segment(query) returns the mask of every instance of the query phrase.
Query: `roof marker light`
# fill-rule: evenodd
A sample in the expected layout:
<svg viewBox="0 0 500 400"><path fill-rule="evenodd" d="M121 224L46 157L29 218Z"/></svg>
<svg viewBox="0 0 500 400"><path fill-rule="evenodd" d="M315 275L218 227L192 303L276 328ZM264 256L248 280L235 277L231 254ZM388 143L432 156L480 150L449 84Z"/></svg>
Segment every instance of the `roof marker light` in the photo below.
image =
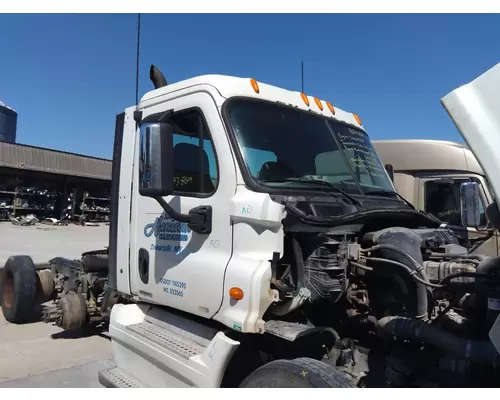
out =
<svg viewBox="0 0 500 400"><path fill-rule="evenodd" d="M319 108L322 112L323 110L323 105L321 101L322 100L317 99L319 98L314 98L314 100L316 104Z"/></svg>
<svg viewBox="0 0 500 400"><path fill-rule="evenodd" d="M357 122L361 127L362 125L362 123L358 115L357 114L353 114L354 117Z"/></svg>
<svg viewBox="0 0 500 400"><path fill-rule="evenodd" d="M253 89L258 95L260 91L258 84L256 80L252 78L251 80L250 78L250 82Z"/></svg>
<svg viewBox="0 0 500 400"><path fill-rule="evenodd" d="M310 103L309 104L309 100L307 96L308 95L306 95L303 93L301 93L301 97L304 102L308 107Z"/></svg>
<svg viewBox="0 0 500 400"><path fill-rule="evenodd" d="M326 102L326 104L328 108L332 113L333 114L335 115L335 108L333 106L330 102Z"/></svg>

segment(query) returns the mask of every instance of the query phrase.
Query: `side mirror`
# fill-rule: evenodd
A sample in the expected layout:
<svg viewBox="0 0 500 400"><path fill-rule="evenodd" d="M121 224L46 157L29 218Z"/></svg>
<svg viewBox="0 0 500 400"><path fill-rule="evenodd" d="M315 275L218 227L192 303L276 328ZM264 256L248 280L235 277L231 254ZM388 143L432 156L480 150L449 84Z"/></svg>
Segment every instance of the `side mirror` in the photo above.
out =
<svg viewBox="0 0 500 400"><path fill-rule="evenodd" d="M394 170L392 164L385 164L385 166L384 166L392 182L393 181L394 183Z"/></svg>
<svg viewBox="0 0 500 400"><path fill-rule="evenodd" d="M465 182L460 184L460 199L461 217L462 225L465 227L472 227L476 228L481 225L480 216L480 205L479 186L477 182Z"/></svg>
<svg viewBox="0 0 500 400"><path fill-rule="evenodd" d="M142 196L155 198L162 197L169 195L173 192L173 131L171 126L164 122L154 122L152 123L145 123L140 126L139 183L139 192Z"/></svg>

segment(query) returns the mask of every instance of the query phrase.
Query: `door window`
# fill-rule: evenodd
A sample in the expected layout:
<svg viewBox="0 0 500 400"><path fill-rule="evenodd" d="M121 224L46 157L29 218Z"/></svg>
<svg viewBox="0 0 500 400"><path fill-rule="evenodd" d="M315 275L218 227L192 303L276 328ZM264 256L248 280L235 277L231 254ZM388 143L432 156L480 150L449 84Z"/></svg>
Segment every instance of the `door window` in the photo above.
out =
<svg viewBox="0 0 500 400"><path fill-rule="evenodd" d="M455 179L450 181L442 182L431 181L425 183L425 211L428 212L438 218L442 221L451 225L461 226L460 195L460 184L469 180L464 179L460 180ZM484 205L481 198L480 207L480 213L481 227L485 227L487 224L487 220L484 209Z"/></svg>
<svg viewBox="0 0 500 400"><path fill-rule="evenodd" d="M173 128L173 138L174 148L173 152L174 162L174 194L201 196L211 195L215 191L218 184L218 169L216 157L212 140L209 133L208 128L200 111L196 110L181 111L173 116L169 122Z"/></svg>

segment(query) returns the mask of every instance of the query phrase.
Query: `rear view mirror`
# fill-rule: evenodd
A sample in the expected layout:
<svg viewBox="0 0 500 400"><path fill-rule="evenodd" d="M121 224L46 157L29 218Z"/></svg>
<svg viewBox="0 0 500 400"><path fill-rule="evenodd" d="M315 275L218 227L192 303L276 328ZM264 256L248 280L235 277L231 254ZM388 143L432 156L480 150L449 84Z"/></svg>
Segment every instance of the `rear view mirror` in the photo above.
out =
<svg viewBox="0 0 500 400"><path fill-rule="evenodd" d="M151 123L145 123L140 126L139 183L139 192L142 196L155 198L170 195L173 191L173 136L172 127L168 124L164 122L153 122Z"/></svg>
<svg viewBox="0 0 500 400"><path fill-rule="evenodd" d="M460 184L460 197L461 219L462 225L465 227L472 227L476 228L481 225L480 214L480 205L479 186L477 182L465 182Z"/></svg>

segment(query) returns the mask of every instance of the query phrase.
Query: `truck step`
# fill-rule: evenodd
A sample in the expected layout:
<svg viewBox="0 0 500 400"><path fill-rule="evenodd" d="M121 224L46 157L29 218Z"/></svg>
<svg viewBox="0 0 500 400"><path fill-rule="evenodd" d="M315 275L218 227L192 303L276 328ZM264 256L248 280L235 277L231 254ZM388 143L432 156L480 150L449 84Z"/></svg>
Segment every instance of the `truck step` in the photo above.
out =
<svg viewBox="0 0 500 400"><path fill-rule="evenodd" d="M200 354L205 350L205 347L182 335L165 328L152 323L147 320L141 323L127 326L127 329L140 336L184 358L188 359L193 356Z"/></svg>
<svg viewBox="0 0 500 400"><path fill-rule="evenodd" d="M132 377L118 367L115 367L107 370L101 371L98 373L99 381L104 387L109 388L144 388L145 386L141 384L138 380Z"/></svg>

